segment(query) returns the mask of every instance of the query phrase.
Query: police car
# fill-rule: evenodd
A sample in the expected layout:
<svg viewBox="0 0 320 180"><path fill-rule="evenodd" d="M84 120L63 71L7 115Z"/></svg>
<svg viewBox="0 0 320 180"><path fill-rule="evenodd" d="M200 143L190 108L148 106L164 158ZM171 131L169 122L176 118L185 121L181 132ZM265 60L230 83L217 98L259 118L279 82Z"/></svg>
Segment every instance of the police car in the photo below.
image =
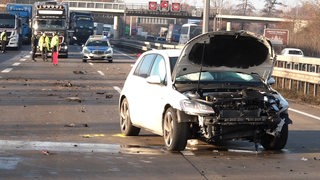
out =
<svg viewBox="0 0 320 180"><path fill-rule="evenodd" d="M94 36L90 36L86 42L82 47L82 56L83 54L82 60L83 62L87 62L89 60L106 60L109 62L113 62L113 49L107 37L99 35L92 35Z"/></svg>

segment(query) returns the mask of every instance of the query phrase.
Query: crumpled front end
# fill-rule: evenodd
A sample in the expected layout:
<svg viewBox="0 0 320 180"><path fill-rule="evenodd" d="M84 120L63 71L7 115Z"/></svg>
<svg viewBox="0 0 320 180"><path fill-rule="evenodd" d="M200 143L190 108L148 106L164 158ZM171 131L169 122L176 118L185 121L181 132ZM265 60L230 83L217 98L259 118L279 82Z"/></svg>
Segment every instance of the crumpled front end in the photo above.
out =
<svg viewBox="0 0 320 180"><path fill-rule="evenodd" d="M260 143L264 136L271 136L276 137L281 133L283 125L291 123L287 111L288 106L284 99L278 98L280 96L276 92L270 91L270 92L259 89L255 89L247 88L247 89L219 92L212 91L203 93L202 95L189 91L183 93L191 100L185 100L182 104L182 110L179 114L179 117L187 122L192 122L193 131L193 135L198 138L202 138L209 142L217 142L236 139L244 139Z"/></svg>

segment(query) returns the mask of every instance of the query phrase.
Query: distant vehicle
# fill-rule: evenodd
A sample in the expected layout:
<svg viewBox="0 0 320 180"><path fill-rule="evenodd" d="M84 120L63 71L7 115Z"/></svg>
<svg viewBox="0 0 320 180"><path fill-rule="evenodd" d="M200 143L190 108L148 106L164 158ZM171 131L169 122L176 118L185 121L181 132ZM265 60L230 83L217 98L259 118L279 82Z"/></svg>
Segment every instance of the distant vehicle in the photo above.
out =
<svg viewBox="0 0 320 180"><path fill-rule="evenodd" d="M44 33L51 39L54 33L59 33L59 57L68 58L68 47L69 41L68 37L69 6L66 2L50 1L40 1L34 3L33 9L32 22L32 34L36 35L39 37ZM36 54L37 55L41 54L40 50L38 47ZM51 56L51 50L49 47L49 51L48 55Z"/></svg>
<svg viewBox="0 0 320 180"><path fill-rule="evenodd" d="M6 33L8 38L7 41L7 46L5 47L19 49L21 46L21 36L20 32L21 32L20 20L18 16L16 15L11 14L7 13L0 13L0 32L3 32L4 30L8 31ZM0 46L1 48L1 44L0 42Z"/></svg>
<svg viewBox="0 0 320 180"><path fill-rule="evenodd" d="M168 28L166 27L161 27L160 29L159 36L162 37L166 37L168 30Z"/></svg>
<svg viewBox="0 0 320 180"><path fill-rule="evenodd" d="M156 37L152 35L148 35L144 38L148 41L151 41L152 42L156 40Z"/></svg>
<svg viewBox="0 0 320 180"><path fill-rule="evenodd" d="M20 18L21 22L21 29L22 43L26 44L31 42L31 29L29 23L29 21L32 17L32 5L30 4L7 4L6 6L6 10L9 14L16 15Z"/></svg>
<svg viewBox="0 0 320 180"><path fill-rule="evenodd" d="M108 37L108 38L112 38L114 36L114 32L113 25L109 24L103 24L103 30L102 35L104 35Z"/></svg>
<svg viewBox="0 0 320 180"><path fill-rule="evenodd" d="M295 48L285 48L281 51L281 55L288 56L294 56L303 57L304 55L303 51L301 49Z"/></svg>
<svg viewBox="0 0 320 180"><path fill-rule="evenodd" d="M88 12L80 12L72 11L74 12L70 12L69 26L70 38L70 44L78 43L83 44L84 44L91 34L92 36L93 34L94 28L94 24L93 17L92 13Z"/></svg>
<svg viewBox="0 0 320 180"><path fill-rule="evenodd" d="M106 60L109 62L113 62L113 49L108 39L102 35L93 35L89 37L89 38L83 46L82 51L83 58L82 60L83 62L87 62L89 60Z"/></svg>
<svg viewBox="0 0 320 180"><path fill-rule="evenodd" d="M94 35L102 35L103 33L103 23L95 22L94 23Z"/></svg>
<svg viewBox="0 0 320 180"><path fill-rule="evenodd" d="M180 35L179 44L183 44L188 43L186 42L198 35L202 33L202 29L201 26L200 26L196 24L183 24L181 30Z"/></svg>
<svg viewBox="0 0 320 180"><path fill-rule="evenodd" d="M166 37L166 41L170 43L175 42L177 42L178 43L180 38L180 34L181 28L183 26L176 24L170 24L168 28L167 34Z"/></svg>
<svg viewBox="0 0 320 180"><path fill-rule="evenodd" d="M166 42L166 38L162 37L156 37L155 42L165 43Z"/></svg>

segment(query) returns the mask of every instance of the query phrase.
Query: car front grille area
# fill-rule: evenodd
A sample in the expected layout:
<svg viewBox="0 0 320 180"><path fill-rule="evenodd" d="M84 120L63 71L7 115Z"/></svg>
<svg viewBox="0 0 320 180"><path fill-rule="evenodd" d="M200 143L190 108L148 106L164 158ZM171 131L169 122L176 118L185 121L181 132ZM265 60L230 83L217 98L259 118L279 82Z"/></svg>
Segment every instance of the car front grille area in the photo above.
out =
<svg viewBox="0 0 320 180"><path fill-rule="evenodd" d="M100 51L99 50L95 51L92 51L92 54L98 54L99 55L104 54L104 51Z"/></svg>

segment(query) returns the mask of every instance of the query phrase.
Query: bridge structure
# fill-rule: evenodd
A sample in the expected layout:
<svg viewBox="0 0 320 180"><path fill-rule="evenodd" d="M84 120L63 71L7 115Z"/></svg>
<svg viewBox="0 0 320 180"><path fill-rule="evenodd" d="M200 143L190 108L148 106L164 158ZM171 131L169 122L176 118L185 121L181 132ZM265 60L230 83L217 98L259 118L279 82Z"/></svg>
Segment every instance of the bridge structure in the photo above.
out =
<svg viewBox="0 0 320 180"><path fill-rule="evenodd" d="M107 13L115 15L140 16L150 16L174 18L202 19L202 9L197 8L189 12L182 6L178 12L168 11L162 11L158 10L154 11L150 11L147 3L141 3L131 4L112 2L104 2L82 1L63 1L69 4L70 10L79 11L87 11L98 13ZM219 18L225 21L250 22L276 23L279 22L293 22L293 20L285 18L264 17L252 16L225 15L219 14L216 9L211 9L211 12L209 16L210 19ZM6 7L6 4L0 4L0 7ZM13 0L12 3L19 3Z"/></svg>

